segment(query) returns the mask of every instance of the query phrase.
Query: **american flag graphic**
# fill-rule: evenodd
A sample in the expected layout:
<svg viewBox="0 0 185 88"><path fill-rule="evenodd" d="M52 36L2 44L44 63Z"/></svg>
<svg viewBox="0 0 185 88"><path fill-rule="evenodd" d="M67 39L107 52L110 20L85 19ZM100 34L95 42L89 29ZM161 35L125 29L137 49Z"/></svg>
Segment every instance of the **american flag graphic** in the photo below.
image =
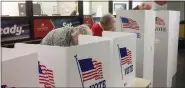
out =
<svg viewBox="0 0 185 88"><path fill-rule="evenodd" d="M86 59L78 60L81 71L81 75L82 75L83 82L86 82L90 80L96 80L103 79L102 64L102 63L95 60L92 60L92 58L88 58Z"/></svg>
<svg viewBox="0 0 185 88"><path fill-rule="evenodd" d="M132 64L132 60L131 57L132 59L131 51L129 50L125 47L123 48L119 48L121 60L120 59L121 65L129 64Z"/></svg>
<svg viewBox="0 0 185 88"><path fill-rule="evenodd" d="M54 88L55 87L54 84L54 80L53 71L49 69L46 69L48 68L44 65L40 64L40 61L39 64L39 83L42 87L49 88Z"/></svg>
<svg viewBox="0 0 185 88"><path fill-rule="evenodd" d="M158 25L165 25L165 24L164 20L158 17L155 18L155 23Z"/></svg>
<svg viewBox="0 0 185 88"><path fill-rule="evenodd" d="M139 30L139 26L136 21L133 20L129 18L121 17L121 19L123 24L123 28L128 28L132 29Z"/></svg>

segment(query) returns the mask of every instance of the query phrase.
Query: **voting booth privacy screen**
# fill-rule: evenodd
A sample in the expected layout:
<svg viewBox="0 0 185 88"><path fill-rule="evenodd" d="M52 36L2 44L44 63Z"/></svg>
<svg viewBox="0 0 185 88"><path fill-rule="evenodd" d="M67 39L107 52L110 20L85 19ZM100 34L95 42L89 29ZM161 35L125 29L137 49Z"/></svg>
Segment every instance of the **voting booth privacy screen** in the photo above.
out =
<svg viewBox="0 0 185 88"><path fill-rule="evenodd" d="M49 69L52 74L52 79L54 79L50 81L51 85L55 86L56 87L85 87L104 86L108 86L109 69L107 68L109 67L107 59L109 59L110 52L109 48L110 44L108 40L96 40L96 42L90 43L86 42L84 43L81 41L83 44L81 45L69 47L48 46L44 45L24 44L15 44L15 48L18 49L25 49L23 50L38 52L38 59L40 63L41 64L46 68L44 69ZM42 80L39 80L41 85L43 88ZM41 75L43 71L39 71L39 75ZM102 48L101 49L101 50L98 49ZM42 67L41 70L43 70Z"/></svg>
<svg viewBox="0 0 185 88"><path fill-rule="evenodd" d="M23 49L27 51L28 52L36 52L38 53L38 57L39 65L37 65L39 68L39 73L38 71L39 79L39 83L40 87L48 86L57 87L102 87L100 88L109 87L128 87L132 85L133 85L136 75L135 77L135 72L136 64L135 66L136 52L136 38L134 33L121 33L105 32L103 37L92 36L88 35L80 35L79 38L79 45L77 46L66 47L52 46L43 45L35 44L27 44L19 43L15 44L15 49L23 50ZM47 80L47 84L44 84L42 79ZM124 42L129 40L129 42L125 43ZM115 38L113 36L116 34ZM47 76L46 78L42 76ZM45 73L45 75L42 74ZM48 71L43 71L46 70Z"/></svg>
<svg viewBox="0 0 185 88"><path fill-rule="evenodd" d="M136 71L136 75L143 78L151 80L152 85L150 86L157 87L171 87L172 85L172 79L176 73L177 69L177 56L178 44L179 28L180 14L178 11L127 11L117 13L116 19L117 19L116 23L117 29L116 28L117 31L130 32L135 33L137 36L137 40L136 44L137 46ZM137 15L135 15L136 13L137 12Z"/></svg>
<svg viewBox="0 0 185 88"><path fill-rule="evenodd" d="M136 62L136 35L133 33L114 32L113 32L103 32L103 37L106 37L110 39L111 45L110 44L111 53L110 57L111 57L109 61L110 71L109 70L110 76L110 83L111 87L132 87L130 86L134 84L133 83L136 77L135 73L136 67L135 60Z"/></svg>
<svg viewBox="0 0 185 88"><path fill-rule="evenodd" d="M37 53L29 52L25 52L21 50L17 49L14 49L2 48L2 70L2 82L1 80L2 85L7 85L9 87L38 87L39 85L38 65L38 55Z"/></svg>
<svg viewBox="0 0 185 88"><path fill-rule="evenodd" d="M155 35L156 33L155 42L155 47L154 72L154 86L156 87L160 87L162 86L167 87L171 87L172 85L172 79L175 74L176 74L177 68L177 60L178 44L179 28L180 16L180 12L178 11L157 11L156 14L156 22Z"/></svg>
<svg viewBox="0 0 185 88"><path fill-rule="evenodd" d="M130 10L122 12L117 12L116 17L116 31L122 32L126 32L135 33L137 37L137 39L136 46L137 44L136 51L136 76L138 77L142 77L144 78L152 81L153 79L153 73L154 55L154 47L155 29L155 19L156 13L155 11L151 11L147 10L145 11L133 10Z"/></svg>

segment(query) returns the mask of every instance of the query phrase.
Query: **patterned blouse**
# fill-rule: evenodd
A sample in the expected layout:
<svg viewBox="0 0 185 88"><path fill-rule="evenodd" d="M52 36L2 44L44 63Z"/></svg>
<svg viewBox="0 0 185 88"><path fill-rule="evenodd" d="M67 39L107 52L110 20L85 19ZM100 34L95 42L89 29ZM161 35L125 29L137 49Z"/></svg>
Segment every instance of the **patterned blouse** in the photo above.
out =
<svg viewBox="0 0 185 88"><path fill-rule="evenodd" d="M45 45L58 46L68 47L72 45L71 40L72 42L72 38L71 34L74 29L73 27L63 27L61 28L55 29L51 31L42 39L41 44Z"/></svg>

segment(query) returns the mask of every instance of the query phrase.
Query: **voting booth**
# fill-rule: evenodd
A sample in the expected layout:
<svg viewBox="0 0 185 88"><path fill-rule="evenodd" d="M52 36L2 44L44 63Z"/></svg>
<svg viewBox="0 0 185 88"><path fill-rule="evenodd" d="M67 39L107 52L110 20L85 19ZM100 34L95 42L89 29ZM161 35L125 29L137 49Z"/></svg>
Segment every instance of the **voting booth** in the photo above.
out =
<svg viewBox="0 0 185 88"><path fill-rule="evenodd" d="M165 10L167 11L157 11L156 16L156 27L155 31L156 35L155 44L155 51L154 68L154 87L171 87L172 85L172 79L175 74L177 70L177 60L178 44L179 28L180 16L180 12L178 11L169 11Z"/></svg>
<svg viewBox="0 0 185 88"><path fill-rule="evenodd" d="M79 35L79 45L75 46L67 47L51 46L35 44L25 44L19 43L15 44L15 48L17 49L26 50L24 51L38 52L38 60L40 61L41 67L39 71L39 75L43 75L44 71L42 70L46 69L49 70L49 73L47 72L49 74L50 80L48 80L44 77L39 79L40 85L40 86L44 86L48 84L53 86L51 87L93 87L91 88L98 87L102 87L109 86L109 66L108 61L110 57L110 43L108 39L106 39L99 37L99 38L92 36L85 36L81 35L80 37ZM47 80L47 84L42 81ZM40 79L45 79L43 80Z"/></svg>
<svg viewBox="0 0 185 88"><path fill-rule="evenodd" d="M135 33L137 35L136 50L136 76L139 77L144 78L148 80L151 80L151 87L153 83L153 76L154 58L154 48L155 30L155 20L156 12L154 11L148 10L144 11L146 10L129 10L127 11L121 12L117 12L116 17L116 31L127 32Z"/></svg>
<svg viewBox="0 0 185 88"><path fill-rule="evenodd" d="M109 38L111 43L110 47L111 51L111 57L109 61L110 71L110 83L111 87L131 87L131 84L132 86L136 77L135 74L136 63L135 65L136 57L136 35L133 33L114 32L112 32L104 31L102 34L103 37L105 37Z"/></svg>
<svg viewBox="0 0 185 88"><path fill-rule="evenodd" d="M38 67L38 57L37 53L31 52L26 52L16 49L2 48L2 66L1 70L2 78L2 85L7 85L9 87L38 87L39 85Z"/></svg>

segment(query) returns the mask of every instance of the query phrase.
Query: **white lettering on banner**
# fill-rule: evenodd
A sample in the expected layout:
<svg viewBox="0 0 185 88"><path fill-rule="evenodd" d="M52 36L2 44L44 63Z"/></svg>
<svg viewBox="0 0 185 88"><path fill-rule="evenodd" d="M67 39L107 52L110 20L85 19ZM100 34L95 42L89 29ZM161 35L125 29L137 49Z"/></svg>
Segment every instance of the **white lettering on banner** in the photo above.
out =
<svg viewBox="0 0 185 88"><path fill-rule="evenodd" d="M23 31L21 26L14 25L13 27L9 27L1 28L1 34L7 35L10 34L21 35L21 33L24 33L24 29Z"/></svg>
<svg viewBox="0 0 185 88"><path fill-rule="evenodd" d="M101 81L98 83L92 84L94 85L89 86L89 88L106 88L106 81L104 80L102 81Z"/></svg>
<svg viewBox="0 0 185 88"><path fill-rule="evenodd" d="M38 31L45 31L50 29L46 26L45 26L44 22L43 25L42 23L40 28L37 28Z"/></svg>
<svg viewBox="0 0 185 88"><path fill-rule="evenodd" d="M133 65L130 66L126 68L125 69L125 75L127 75L133 71Z"/></svg>
<svg viewBox="0 0 185 88"><path fill-rule="evenodd" d="M65 27L73 27L71 22L69 23L64 22L63 25Z"/></svg>

